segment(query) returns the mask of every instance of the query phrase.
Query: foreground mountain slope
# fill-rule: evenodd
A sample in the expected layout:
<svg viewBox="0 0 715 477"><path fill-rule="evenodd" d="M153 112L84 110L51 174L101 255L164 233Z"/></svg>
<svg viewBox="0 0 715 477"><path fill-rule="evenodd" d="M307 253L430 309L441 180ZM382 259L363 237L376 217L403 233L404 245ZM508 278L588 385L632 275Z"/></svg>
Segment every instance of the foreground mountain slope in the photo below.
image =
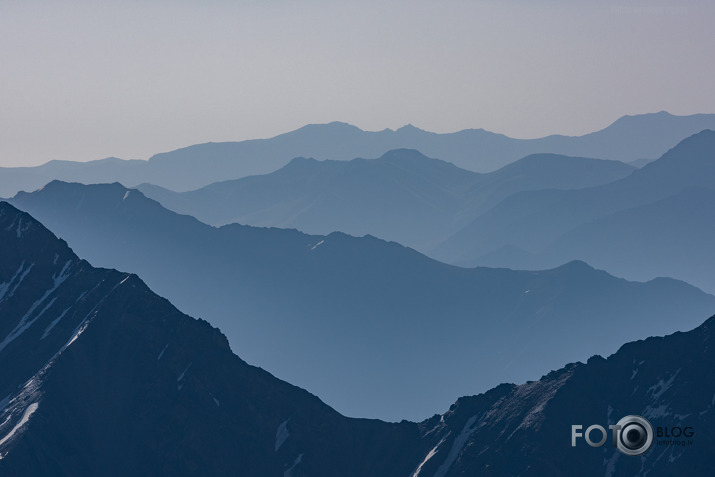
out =
<svg viewBox="0 0 715 477"><path fill-rule="evenodd" d="M520 191L547 188L571 189L599 185L625 177L635 169L620 162L544 154L531 155L492 173L477 174L436 159L431 159L414 150L392 150L375 160L327 161L299 158L271 174L215 183L195 191L176 193L147 183L137 188L170 210L191 215L208 224L219 225L236 222L249 225L296 228L307 233L326 234L336 230L359 236L369 234L388 240L392 240L422 250L427 250L457 231L481 212L495 205L507 196Z"/></svg>
<svg viewBox="0 0 715 477"><path fill-rule="evenodd" d="M402 148L416 149L430 157L437 157L465 169L480 172L494 171L518 159L534 153L552 153L575 156L628 161L639 159L655 159L684 138L705 129L715 129L715 115L674 116L664 112L623 117L601 131L577 137L557 136L526 140L513 138L479 129L473 129L447 134L437 134L409 126L393 131L368 132L344 123L310 125L273 138L235 142L200 144L153 156L149 161L120 161L113 159L83 163L53 161L36 168L0 168L0 196L8 198L20 190L33 190L54 179L90 183L119 181L130 186L148 182L176 191L193 190L217 181L273 172L298 156L320 159L348 160L358 157L379 157L387 151Z"/></svg>
<svg viewBox="0 0 715 477"><path fill-rule="evenodd" d="M682 282L664 279L638 284L616 278L576 261L551 270L532 272L480 268L468 270L439 263L401 245L369 237L358 238L339 233L314 237L294 231L229 225L217 229L169 211L140 193L117 184L87 186L54 182L31 194L18 194L13 204L30 212L95 264L138 272L152 288L184 310L221 327L244 358L317 393L330 404L346 414L395 419L424 416L443 408L457 395L473 394L506 380L525 381L567 362L615 350L624 339L634 339L691 327L715 309L715 299ZM610 332L619 326L621 335Z"/></svg>
<svg viewBox="0 0 715 477"><path fill-rule="evenodd" d="M261 369L246 364L231 352L226 338L216 329L181 313L166 300L153 294L137 276L89 266L30 216L0 202L0 280L4 288L0 299L1 335L5 337L0 352L1 394L6 397L0 403L0 474L6 476L183 475L243 475L247 476L296 475L407 475L422 449L415 423L394 424L344 418L309 393L277 379Z"/></svg>
<svg viewBox="0 0 715 477"><path fill-rule="evenodd" d="M657 475L661 476L708 475L715 442L708 430L715 424L715 382L710 378L715 368L715 350L713 346L715 321L713 317L692 331L627 344L607 359L595 355L585 363L571 364L536 381L517 386L504 384L480 396L460 398L444 416L421 423L424 436L437 436L439 442L423 459L419 476L493 475L556 476L636 476ZM656 434L652 447L639 457L624 455L610 443L611 433L604 447L592 448L581 438L575 447L571 447L571 425L583 425L582 431L594 423L607 428L625 415L640 415L648 419ZM677 445L671 441L674 427L682 431L689 426L694 434L687 439L680 434ZM591 438L601 438L597 430ZM671 438L665 437L666 427ZM662 435L656 436L660 426Z"/></svg>
<svg viewBox="0 0 715 477"><path fill-rule="evenodd" d="M531 254L539 255L550 247L557 254L550 261L547 256L530 264L514 259L511 263L501 262L502 266L525 267L531 265L542 266L562 259L565 255L559 255L557 247L572 251L575 256L582 258L592 255L582 255L577 243L571 245L568 238L575 229L593 223L589 228L603 238L619 232L617 227L601 228L607 224L620 221L608 217L633 208L629 215L630 227L652 229L647 223L655 218L649 218L658 206L644 207L677 195L689 188L713 188L715 177L715 131L702 131L680 143L660 158L618 181L595 187L569 191L549 190L520 192L509 197L485 213L429 253L433 256L451 263L473 264L484 263L479 259L504 247L515 247ZM683 205L680 211L665 214L675 221L668 222L668 226L684 235L697 235L699 228L692 228L693 221L688 218L698 213L705 227L712 223L707 205L694 208L683 201L671 201ZM673 267L663 266L655 276L673 275L713 290L701 276L677 273ZM668 246L661 233L644 237L643 247L663 250ZM676 250L690 256L684 263L692 263L702 253L702 249ZM644 277L637 266L627 270L627 277ZM684 219L681 224L678 218L679 214ZM502 254L508 260L509 254Z"/></svg>
<svg viewBox="0 0 715 477"><path fill-rule="evenodd" d="M570 364L535 381L519 385L503 384L481 395L460 398L447 412L417 423L391 423L342 417L314 396L242 361L230 351L225 336L205 322L187 317L151 291L135 275L93 268L31 217L0 202L0 313L4 346L0 355L4 399L0 400L0 472L3 476L184 475L306 476L311 475L449 477L461 475L589 476L708 475L715 443L707 430L713 427L715 383L710 377L715 367L715 316L692 331L627 344L606 360L596 355L585 363ZM606 428L628 414L642 414L656 429L690 428L692 435L665 446L657 436L652 447L639 457L626 456L609 444L593 449L581 440L571 447L571 425L600 424Z"/></svg>

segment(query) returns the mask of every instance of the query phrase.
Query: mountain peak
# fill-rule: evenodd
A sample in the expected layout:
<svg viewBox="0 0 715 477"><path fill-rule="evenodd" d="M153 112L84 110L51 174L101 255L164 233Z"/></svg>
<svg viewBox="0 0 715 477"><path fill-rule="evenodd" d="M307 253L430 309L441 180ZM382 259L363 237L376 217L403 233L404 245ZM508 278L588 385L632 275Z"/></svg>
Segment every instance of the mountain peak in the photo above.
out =
<svg viewBox="0 0 715 477"><path fill-rule="evenodd" d="M348 123L339 121L335 121L327 123L319 123L309 124L295 130L286 134L309 133L327 133L325 132L336 133L344 132L357 133L364 131L358 127Z"/></svg>
<svg viewBox="0 0 715 477"><path fill-rule="evenodd" d="M715 171L715 130L705 129L684 139L658 159L645 165L641 170L636 171L640 174L647 174L658 170L665 169L679 176L694 174L699 175L708 182ZM710 172L706 173L701 168L706 167Z"/></svg>
<svg viewBox="0 0 715 477"><path fill-rule="evenodd" d="M430 159L419 151L415 149L405 148L401 148L388 151L379 158L379 160L395 160L420 159L418 160Z"/></svg>
<svg viewBox="0 0 715 477"><path fill-rule="evenodd" d="M319 161L312 157L307 157L299 156L292 159L291 160L284 168L285 168L304 165L309 164L315 164L319 162Z"/></svg>
<svg viewBox="0 0 715 477"><path fill-rule="evenodd" d="M400 133L421 133L428 132L424 130L417 127L410 123L407 124L397 129L395 132Z"/></svg>

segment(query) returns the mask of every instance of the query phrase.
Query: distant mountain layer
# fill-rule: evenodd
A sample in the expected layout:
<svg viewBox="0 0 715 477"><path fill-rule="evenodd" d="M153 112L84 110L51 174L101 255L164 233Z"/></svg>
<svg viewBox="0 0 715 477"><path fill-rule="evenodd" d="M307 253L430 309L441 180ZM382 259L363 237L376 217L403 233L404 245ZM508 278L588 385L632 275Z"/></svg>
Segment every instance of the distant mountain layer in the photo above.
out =
<svg viewBox="0 0 715 477"><path fill-rule="evenodd" d="M681 282L663 278L645 283L628 282L575 261L551 270L531 272L481 268L464 269L439 263L403 246L369 237L357 238L339 233L322 236L305 235L296 231L232 225L216 228L167 210L138 192L115 184L90 186L53 182L35 193L17 195L12 204L33 214L94 264L139 273L153 289L190 313L223 328L236 352L279 376L306 387L346 414L394 419L423 417L445 407L455 396L476 393L506 380L524 382L562 364L595 354L612 352L623 341L690 328L715 311L715 298Z"/></svg>
<svg viewBox="0 0 715 477"><path fill-rule="evenodd" d="M674 116L665 112L621 117L603 130L577 137L557 136L526 140L516 139L479 129L446 134L437 134L406 126L395 131L366 132L345 123L312 125L268 139L233 142L200 144L153 156L149 161L124 161L113 158L85 163L53 161L36 168L0 168L0 196L8 197L20 190L31 191L54 179L85 183L120 182L128 186L150 183L176 191L193 190L218 181L272 172L287 164L292 158L300 156L318 159L348 160L358 157L379 157L387 151L402 148L416 149L430 157L436 157L468 170L479 172L493 171L529 154L546 153L627 161L656 158L684 138L705 129L715 129L715 115Z"/></svg>
<svg viewBox="0 0 715 477"><path fill-rule="evenodd" d="M543 154L528 156L490 174L480 174L465 170L443 161L429 158L414 150L402 149L391 151L375 160L356 159L349 161L317 161L313 159L297 158L279 170L270 174L215 183L195 191L179 193L148 184L140 185L138 189L170 210L191 215L210 225L237 223L249 225L295 228L308 233L325 234L338 230L356 236L369 234L423 250L430 249L466 225L477 216L513 193L525 190L548 188L570 189L604 184L627 176L635 169L621 162Z"/></svg>
<svg viewBox="0 0 715 477"><path fill-rule="evenodd" d="M310 394L244 362L230 351L226 338L208 324L185 315L150 290L136 275L91 267L30 216L0 202L0 337L0 448L0 474L7 476L241 475L246 476L366 476L455 477L461 475L492 475L559 476L708 475L715 446L707 431L715 425L715 381L707 379L715 366L714 317L692 331L627 344L606 360L595 355L586 364L574 363L523 385L503 384L481 395L460 398L446 413L418 422L391 423L343 417ZM639 457L627 456L611 445L610 432L603 447L589 447L581 437L572 447L571 426L597 424L607 428L629 413L646 417L657 433L652 446ZM618 327L601 323L610 334L622 334ZM451 364L464 372L469 362L456 361ZM435 376L425 372L425 386L433 385ZM662 436L675 434L679 430L677 442Z"/></svg>
<svg viewBox="0 0 715 477"><path fill-rule="evenodd" d="M622 179L604 185L576 190L539 190L516 193L481 215L430 252L431 257L468 266L483 265L523 268L543 268L577 258L631 279L647 279L657 276L669 276L688 281L710 292L715 292L715 255L711 252L715 237L715 131L706 130L687 138L661 157Z"/></svg>

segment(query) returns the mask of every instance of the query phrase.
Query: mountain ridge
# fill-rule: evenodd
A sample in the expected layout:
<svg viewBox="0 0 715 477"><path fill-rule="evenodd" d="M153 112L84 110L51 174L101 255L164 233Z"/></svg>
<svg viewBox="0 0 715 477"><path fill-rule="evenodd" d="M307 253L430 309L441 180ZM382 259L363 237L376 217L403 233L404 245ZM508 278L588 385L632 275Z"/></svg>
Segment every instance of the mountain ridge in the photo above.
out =
<svg viewBox="0 0 715 477"><path fill-rule="evenodd" d="M596 249L584 242L581 251L577 243L569 244L566 239L580 228L591 227L592 232L604 237L622 235L622 230L602 226L617 222L619 215L631 214L630 227L642 223L652 231L645 245L655 251L643 259L649 269L663 261L661 257L672 254L689 254L685 263L692 264L709 257L708 248L704 243L695 248L684 244L691 242L690 238L701 235L712 236L714 232L707 227L712 221L712 210L703 204L693 201L679 212L661 210L672 219L670 223L659 225L674 241L659 240L662 234L652 227L658 216L652 212L647 216L638 215L638 211L654 211L657 204L690 188L713 188L712 181L715 176L715 131L704 130L682 141L659 158L623 178L610 183L577 190L545 190L521 191L510 196L427 253L443 261L471 266L482 263L522 268L551 266L563 260L578 258L582 251L592 258ZM682 266L664 266L652 273L680 278L712 292L712 280L708 273L690 273ZM646 278L636 267L619 267L619 273L630 278ZM520 254L511 257L498 251L506 246L521 250ZM637 243L631 243L631 253L636 256L644 251ZM619 261L614 257L598 262L604 265ZM677 225L679 215L691 222ZM560 254L558 248L571 250L569 254ZM598 254L603 257L610 250L606 247ZM697 213L701 227L693 218Z"/></svg>
<svg viewBox="0 0 715 477"><path fill-rule="evenodd" d="M550 153L626 161L655 158L684 138L703 129L715 129L715 115L674 116L669 114L651 113L636 116L625 123L616 121L602 130L582 136L551 136L535 139L514 139L478 128L445 134L422 132L416 128L370 132L354 127L336 127L335 123L324 125L312 125L268 139L255 139L238 142L207 143L156 154L148 160L113 164L107 169L102 163L90 162L71 165L47 164L31 168L0 168L0 196L10 196L21 190L33 190L54 178L87 183L119 181L131 187L148 182L173 190L182 191L192 190L223 179L231 179L272 172L286 164L293 157L302 156L326 159L349 160L356 157L376 157L388 150L404 147L418 149L428 156L439 157L465 169L487 173L532 153ZM640 126L633 128L634 120Z"/></svg>
<svg viewBox="0 0 715 477"><path fill-rule="evenodd" d="M415 149L390 150L376 159L355 158L349 161L342 161L295 158L284 167L270 174L218 182L194 191L179 193L147 184L136 187L169 209L194 216L213 226L234 222L258 226L274 226L299 229L308 233L325 234L337 229L356 236L369 234L396 241L426 252L484 211L515 191L547 187L576 188L596 185L622 178L635 169L620 162L545 154L533 154L491 173L480 174L462 169L448 162L430 158Z"/></svg>

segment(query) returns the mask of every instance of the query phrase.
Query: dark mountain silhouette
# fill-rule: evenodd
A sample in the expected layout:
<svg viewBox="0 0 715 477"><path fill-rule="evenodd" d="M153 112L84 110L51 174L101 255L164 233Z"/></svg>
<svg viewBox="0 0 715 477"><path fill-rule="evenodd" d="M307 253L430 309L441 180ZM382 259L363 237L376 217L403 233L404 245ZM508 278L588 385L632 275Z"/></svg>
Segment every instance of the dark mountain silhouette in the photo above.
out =
<svg viewBox="0 0 715 477"><path fill-rule="evenodd" d="M625 282L578 261L539 273L485 268L463 269L439 263L403 246L369 237L357 238L340 233L323 236L306 235L293 230L270 229L233 225L215 228L167 210L138 192L117 184L88 186L53 182L32 194L19 194L12 202L40 219L92 263L139 273L153 289L193 315L203 317L224 330L234 349L245 358L320 395L339 410L354 415L396 418L426 415L446 406L456 395L474 394L504 380L525 381L561 364L601 352L612 352L621 341L692 327L715 309L715 299L682 282L662 278L646 283Z"/></svg>
<svg viewBox="0 0 715 477"><path fill-rule="evenodd" d="M482 395L462 398L445 414L422 423L423 435L438 440L438 444L424 457L419 476L494 475L559 476L707 475L710 471L710 456L715 450L715 442L708 433L715 420L715 384L707 378L715 365L715 349L712 345L715 321L713 317L692 331L627 344L607 359L595 355L585 363L571 364L536 381L517 386L502 385ZM635 414L648 419L656 435L651 448L638 457L625 455L611 445L610 430L607 444L598 448L589 447L581 437L575 447L571 447L571 426L599 424L607 429L623 417ZM688 426L693 433L690 438L672 439L673 430L677 428L682 432ZM657 437L659 427L663 436ZM671 439L664 437L667 431Z"/></svg>
<svg viewBox="0 0 715 477"><path fill-rule="evenodd" d="M135 275L91 267L34 219L3 202L0 208L0 335L4 336L0 349L0 475L11 477L29 476L226 475L259 476L308 475L407 475L427 445L421 443L417 424L404 422L400 424L344 418L310 393L279 380L260 368L250 366L233 354L224 335L204 321L192 319L155 294Z"/></svg>
<svg viewBox="0 0 715 477"><path fill-rule="evenodd" d="M542 154L528 156L492 173L480 174L460 169L449 163L426 157L417 151L402 149L389 152L374 160L356 159L349 161L317 161L313 159L297 158L279 170L270 174L215 183L195 191L178 193L147 184L137 188L170 210L191 215L210 225L239 224L295 228L307 233L326 234L336 230L359 236L368 234L407 245L422 251L431 248L463 227L479 214L515 192L543 188L575 188L592 186L614 181L631 173L635 169L620 162Z"/></svg>
<svg viewBox="0 0 715 477"><path fill-rule="evenodd" d="M370 476L453 477L459 475L495 475L556 476L707 475L715 443L707 431L713 427L715 384L708 376L715 365L714 316L692 331L626 344L607 359L594 355L586 364L574 363L523 385L502 384L482 394L461 398L446 412L418 423L404 421L398 424L343 417L314 396L248 364L233 354L221 332L203 321L186 316L150 290L136 275L91 267L30 216L0 202L0 332L4 337L0 351L2 398L0 402L0 473L4 476L242 475L247 476ZM608 443L600 448L589 447L581 440L571 447L571 426L597 424L607 427L629 413L645 416L656 431L690 428L692 434L679 445L663 445L661 437L640 457L626 456ZM618 327L609 327L611 333L620 334Z"/></svg>
<svg viewBox="0 0 715 477"><path fill-rule="evenodd" d="M549 153L625 161L657 158L682 139L704 129L715 129L715 115L674 116L663 112L623 117L604 129L584 136L570 137L558 135L526 140L512 138L480 129L473 129L447 134L430 133L409 125L393 131L368 132L344 123L310 125L273 138L235 142L200 144L153 156L149 161L120 161L113 159L83 163L53 161L36 168L0 168L0 196L8 197L20 190L33 190L54 179L86 183L111 182L118 181L128 186L150 183L177 191L193 190L217 181L273 172L298 156L320 159L348 160L358 157L379 157L387 151L402 148L416 149L430 157L436 157L468 170L479 172L490 172L532 153Z"/></svg>
<svg viewBox="0 0 715 477"><path fill-rule="evenodd" d="M700 266L688 267L710 255L703 245L693 246L703 236L713 236L712 209L707 191L696 194L683 192L691 188L713 189L715 177L715 132L707 130L687 138L660 158L618 181L595 187L576 190L545 190L520 192L507 198L430 252L432 256L448 262L468 265L485 264L523 268L548 266L567 257L598 257L598 263L615 264L620 257L626 260L614 269L627 277L673 276L713 291L714 277ZM614 236L626 241L612 244ZM627 253L634 253L629 259L623 256Z"/></svg>

